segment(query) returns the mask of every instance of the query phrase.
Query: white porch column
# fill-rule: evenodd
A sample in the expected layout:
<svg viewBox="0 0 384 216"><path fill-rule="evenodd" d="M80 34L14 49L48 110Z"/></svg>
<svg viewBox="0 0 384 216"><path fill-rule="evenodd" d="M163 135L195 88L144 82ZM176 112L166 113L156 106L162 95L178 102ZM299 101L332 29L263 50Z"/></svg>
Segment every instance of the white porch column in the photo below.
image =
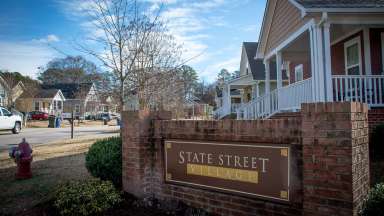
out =
<svg viewBox="0 0 384 216"><path fill-rule="evenodd" d="M277 100L278 106L277 106L279 110L281 109L280 105L282 104L280 103L282 99L280 96L280 90L282 87L282 56L281 51L278 51L276 54L276 62L277 80Z"/></svg>
<svg viewBox="0 0 384 216"><path fill-rule="evenodd" d="M228 93L227 91L228 97L228 108L227 106L228 112L226 113L231 113L231 87L228 83Z"/></svg>
<svg viewBox="0 0 384 216"><path fill-rule="evenodd" d="M317 74L317 78L316 83L318 91L317 92L317 101L320 102L325 102L325 96L324 75L324 67L323 60L324 62L323 53L324 55L323 48L322 28L316 25L314 27L314 34L316 38L315 43L315 51L316 65L315 73Z"/></svg>
<svg viewBox="0 0 384 216"><path fill-rule="evenodd" d="M269 60L265 60L264 64L265 66L265 93L266 95L270 93L270 67L269 62L270 64Z"/></svg>
<svg viewBox="0 0 384 216"><path fill-rule="evenodd" d="M331 64L330 42L329 25L327 22L323 26L319 26L315 23L310 29L310 35L311 57L312 86L312 97L314 102L318 102L333 101L332 77Z"/></svg>
<svg viewBox="0 0 384 216"><path fill-rule="evenodd" d="M278 53L277 51L276 58L276 62L277 78L277 86L278 92L281 87L282 89L282 55L280 51Z"/></svg>
<svg viewBox="0 0 384 216"><path fill-rule="evenodd" d="M255 85L255 99L259 97L260 95L259 85L259 81L257 81Z"/></svg>
<svg viewBox="0 0 384 216"><path fill-rule="evenodd" d="M265 95L267 98L265 106L265 111L268 113L270 113L270 108L271 110L270 103L270 99L269 101L270 95L270 64L269 60L265 60L264 62L265 66Z"/></svg>
<svg viewBox="0 0 384 216"><path fill-rule="evenodd" d="M332 102L333 100L333 89L332 76L331 57L331 52L330 33L330 23L326 22L323 26L323 32L324 46L323 44L324 50L324 69L325 89L325 98L327 102Z"/></svg>

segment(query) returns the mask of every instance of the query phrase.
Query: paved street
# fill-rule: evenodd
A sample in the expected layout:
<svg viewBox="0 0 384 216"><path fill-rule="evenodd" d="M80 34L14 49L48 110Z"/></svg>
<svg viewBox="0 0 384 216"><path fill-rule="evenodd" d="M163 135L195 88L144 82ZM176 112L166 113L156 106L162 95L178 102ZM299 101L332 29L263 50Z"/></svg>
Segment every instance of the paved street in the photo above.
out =
<svg viewBox="0 0 384 216"><path fill-rule="evenodd" d="M24 128L20 134L13 134L9 131L0 131L0 150L8 149L8 146L19 143L24 136L30 144L42 144L52 142L57 140L70 139L71 129L69 128ZM90 127L75 127L74 132L74 138L86 137L91 136L92 138L114 136L118 135L117 131L120 129L116 126L92 126Z"/></svg>

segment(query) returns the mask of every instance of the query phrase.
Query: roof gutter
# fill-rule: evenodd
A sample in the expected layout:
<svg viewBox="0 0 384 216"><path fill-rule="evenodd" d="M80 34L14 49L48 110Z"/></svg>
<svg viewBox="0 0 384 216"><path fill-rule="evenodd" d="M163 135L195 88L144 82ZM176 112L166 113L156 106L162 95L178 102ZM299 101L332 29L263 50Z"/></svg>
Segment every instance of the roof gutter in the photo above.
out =
<svg viewBox="0 0 384 216"><path fill-rule="evenodd" d="M289 0L289 2L299 9L301 12L301 16L302 18L306 16L307 12L305 8L299 3L295 0Z"/></svg>
<svg viewBox="0 0 384 216"><path fill-rule="evenodd" d="M341 13L379 13L384 12L384 8L307 8L306 7L305 12L326 12L330 13L334 12Z"/></svg>

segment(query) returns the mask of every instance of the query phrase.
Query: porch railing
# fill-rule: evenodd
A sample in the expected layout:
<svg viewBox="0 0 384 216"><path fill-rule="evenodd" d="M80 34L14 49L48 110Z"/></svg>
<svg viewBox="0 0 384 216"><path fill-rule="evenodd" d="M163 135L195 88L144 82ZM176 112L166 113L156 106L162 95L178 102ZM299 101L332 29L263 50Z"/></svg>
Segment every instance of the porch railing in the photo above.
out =
<svg viewBox="0 0 384 216"><path fill-rule="evenodd" d="M307 103L312 101L312 82L311 78L309 78L284 87L279 90L279 110L287 110L300 109L301 104L303 103Z"/></svg>
<svg viewBox="0 0 384 216"><path fill-rule="evenodd" d="M217 109L213 112L214 118L219 119L223 118L225 116L225 112L223 111L225 111L224 107L221 107Z"/></svg>
<svg viewBox="0 0 384 216"><path fill-rule="evenodd" d="M384 106L384 75L334 75L333 78L333 85L334 101L340 102L347 101L366 103L371 107Z"/></svg>
<svg viewBox="0 0 384 216"><path fill-rule="evenodd" d="M238 109L244 104L236 103L232 103L230 107L229 106L223 106L217 109L213 112L215 118L217 119L221 119L228 115L232 114L232 113L236 114Z"/></svg>
<svg viewBox="0 0 384 216"><path fill-rule="evenodd" d="M303 103L312 102L312 86L311 79L307 79L302 81L301 81L285 87L279 89L279 91L275 90L270 93L271 94L264 95L244 105L238 109L237 116L238 119L252 119L265 118L270 116L280 111L285 110L299 109L302 102Z"/></svg>
<svg viewBox="0 0 384 216"><path fill-rule="evenodd" d="M278 105L277 90L273 90L275 91L272 91L268 94L261 96L250 102L245 104L238 109L237 112L237 119L251 119L264 118L269 116L272 115L278 111Z"/></svg>
<svg viewBox="0 0 384 216"><path fill-rule="evenodd" d="M236 113L237 111L243 104L239 103L232 103L231 106L231 113Z"/></svg>

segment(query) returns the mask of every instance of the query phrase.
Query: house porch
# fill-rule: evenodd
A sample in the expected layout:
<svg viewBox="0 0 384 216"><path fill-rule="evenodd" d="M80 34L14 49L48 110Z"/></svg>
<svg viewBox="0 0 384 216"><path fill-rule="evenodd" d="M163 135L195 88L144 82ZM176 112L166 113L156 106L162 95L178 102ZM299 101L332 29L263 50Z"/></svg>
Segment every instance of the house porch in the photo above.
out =
<svg viewBox="0 0 384 216"><path fill-rule="evenodd" d="M319 25L312 21L306 25L264 58L266 77L265 94L243 105L237 112L238 119L246 119L265 118L279 112L294 111L299 110L302 103L342 101L353 101L367 103L370 108L384 107L384 24L365 24L326 22ZM276 90L271 88L269 77L277 76ZM271 64L275 64L276 71L270 70ZM285 76L289 81L284 83Z"/></svg>

